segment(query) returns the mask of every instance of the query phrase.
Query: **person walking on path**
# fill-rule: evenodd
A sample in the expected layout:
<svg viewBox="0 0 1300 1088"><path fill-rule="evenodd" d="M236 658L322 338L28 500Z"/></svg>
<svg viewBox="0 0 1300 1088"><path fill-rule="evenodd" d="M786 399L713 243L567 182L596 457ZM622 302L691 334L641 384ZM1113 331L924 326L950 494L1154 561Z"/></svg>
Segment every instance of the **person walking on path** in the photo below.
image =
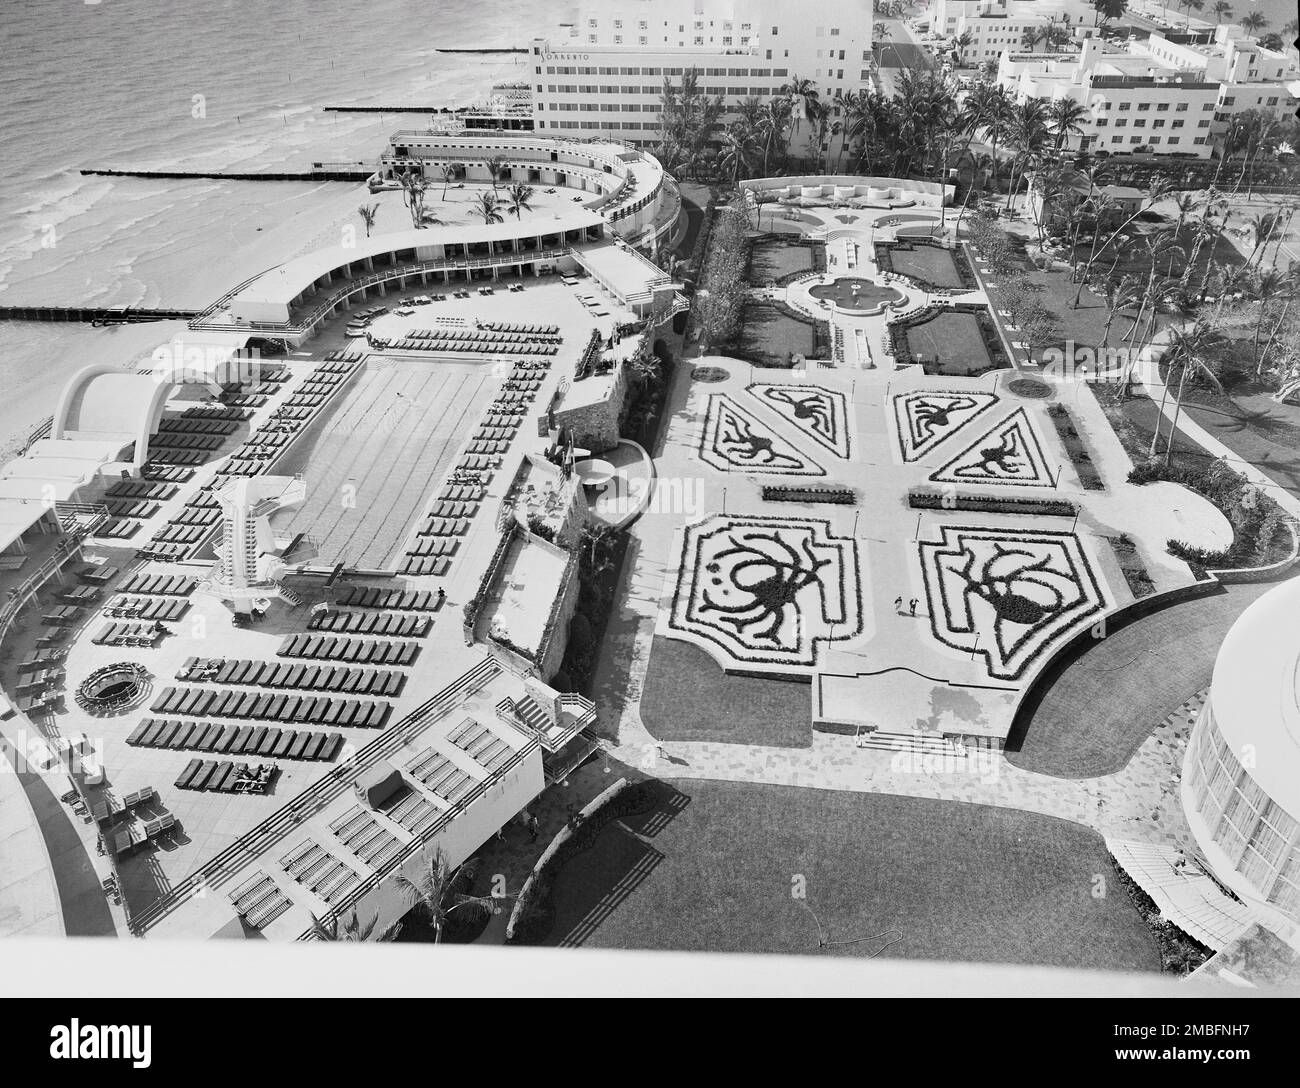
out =
<svg viewBox="0 0 1300 1088"><path fill-rule="evenodd" d="M915 617L918 605L918 600L915 598L911 598L909 602L909 610L911 616Z"/></svg>
<svg viewBox="0 0 1300 1088"><path fill-rule="evenodd" d="M901 614L903 605L903 599L901 595L896 597L894 604L896 612L897 613Z"/></svg>
<svg viewBox="0 0 1300 1088"><path fill-rule="evenodd" d="M536 814L530 813L528 817L527 824L530 834L530 842L536 842L539 836L539 822Z"/></svg>

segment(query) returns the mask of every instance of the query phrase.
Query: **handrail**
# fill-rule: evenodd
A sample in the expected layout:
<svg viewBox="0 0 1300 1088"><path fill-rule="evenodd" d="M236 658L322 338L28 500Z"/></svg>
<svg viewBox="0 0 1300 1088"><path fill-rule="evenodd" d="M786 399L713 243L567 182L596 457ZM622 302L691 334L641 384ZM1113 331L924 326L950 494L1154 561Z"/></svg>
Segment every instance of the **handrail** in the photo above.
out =
<svg viewBox="0 0 1300 1088"><path fill-rule="evenodd" d="M467 793L439 816L436 821L405 844L402 849L379 869L375 870L350 892L335 903L330 904L329 916L337 918L356 905L362 897L383 883L392 872L425 847L429 841L442 831L509 772L540 747L540 741L532 736L509 759L487 778L480 781ZM313 940L314 928L301 933L298 940Z"/></svg>
<svg viewBox="0 0 1300 1088"><path fill-rule="evenodd" d="M209 329L235 329L254 328L274 330L282 334L296 334L306 331L327 312L358 289L382 282L423 272L445 271L556 259L565 255L570 248L567 244L560 247L496 254L485 257L459 257L391 265L369 272L359 279L350 279L305 315L294 320L293 324L259 322L237 323L208 323L203 326Z"/></svg>
<svg viewBox="0 0 1300 1088"><path fill-rule="evenodd" d="M480 690L500 674L500 668L490 656L484 659L356 753L349 765L340 764L215 856L188 877L173 886L135 917L133 931L141 932L186 900L199 889L213 886L228 878L248 861L258 856L293 827L341 795L369 762L390 755L418 731L452 711L467 696Z"/></svg>

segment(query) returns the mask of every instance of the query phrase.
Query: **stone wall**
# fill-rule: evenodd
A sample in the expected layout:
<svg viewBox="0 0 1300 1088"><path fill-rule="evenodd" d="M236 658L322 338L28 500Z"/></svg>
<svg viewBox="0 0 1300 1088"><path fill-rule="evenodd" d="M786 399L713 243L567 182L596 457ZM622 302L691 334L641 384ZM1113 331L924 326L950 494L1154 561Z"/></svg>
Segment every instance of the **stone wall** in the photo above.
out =
<svg viewBox="0 0 1300 1088"><path fill-rule="evenodd" d="M554 415L556 425L568 430L573 437L574 444L598 454L616 446L619 439L619 422L626 394L627 382L623 366L619 366L608 393L603 399L572 407L559 406Z"/></svg>

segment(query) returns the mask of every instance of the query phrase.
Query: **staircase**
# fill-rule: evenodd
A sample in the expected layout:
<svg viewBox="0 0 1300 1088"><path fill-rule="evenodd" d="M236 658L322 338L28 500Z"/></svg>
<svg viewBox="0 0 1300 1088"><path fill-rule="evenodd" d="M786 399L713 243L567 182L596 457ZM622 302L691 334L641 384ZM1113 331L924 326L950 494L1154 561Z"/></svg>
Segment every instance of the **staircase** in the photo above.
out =
<svg viewBox="0 0 1300 1088"><path fill-rule="evenodd" d="M277 588L278 596L292 607L296 607L304 604L304 598L290 588L277 583Z"/></svg>
<svg viewBox="0 0 1300 1088"><path fill-rule="evenodd" d="M937 763L935 770L954 770L975 769L977 765L986 769L1001 758L1002 742L994 738L968 738L960 741L944 736L917 732L901 733L875 730L860 732L855 738L855 747L906 753L915 756L928 757Z"/></svg>
<svg viewBox="0 0 1300 1088"><path fill-rule="evenodd" d="M513 703L513 711L517 719L528 728L544 736L555 727L555 723L546 710L530 696L526 694Z"/></svg>

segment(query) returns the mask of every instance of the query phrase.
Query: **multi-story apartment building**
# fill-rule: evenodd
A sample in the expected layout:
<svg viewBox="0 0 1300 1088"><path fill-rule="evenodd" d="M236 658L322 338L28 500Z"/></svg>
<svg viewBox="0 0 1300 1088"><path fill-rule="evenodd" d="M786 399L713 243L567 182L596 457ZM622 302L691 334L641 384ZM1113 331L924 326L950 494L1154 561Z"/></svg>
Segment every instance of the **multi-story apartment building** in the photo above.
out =
<svg viewBox="0 0 1300 1088"><path fill-rule="evenodd" d="M872 13L870 0L829 0L806 14L773 0L620 0L586 5L565 39L538 39L533 42L533 110L537 132L584 137L601 136L635 146L651 146L659 141L661 100L664 78L678 84L685 69L698 69L700 88L709 95L722 95L730 117L739 101L751 96L770 98L795 77L813 80L823 100L870 87ZM795 145L809 151L813 134L805 124Z"/></svg>
<svg viewBox="0 0 1300 1088"><path fill-rule="evenodd" d="M959 43L956 50L958 65L971 68L997 59L1007 50L1017 51L1025 47L1025 32L1032 30L1038 35L1045 34L1046 28L1055 23L1067 27L1075 40L1098 35L1099 29L1094 25L1095 9L1083 0L936 0L929 9L931 32Z"/></svg>
<svg viewBox="0 0 1300 1088"><path fill-rule="evenodd" d="M1051 99L1070 97L1087 108L1079 134L1070 138L1069 147L1123 153L1138 150L1208 159L1236 113L1248 109L1268 110L1280 120L1294 113L1297 99L1284 81L1295 78L1295 67L1285 56L1261 49L1253 40L1241 38L1239 28L1222 27L1211 44L1190 45L1159 35L1121 49L1093 38L1082 42L1080 52L1063 56L1005 52L1000 59L998 81L1019 100L1033 96Z"/></svg>

